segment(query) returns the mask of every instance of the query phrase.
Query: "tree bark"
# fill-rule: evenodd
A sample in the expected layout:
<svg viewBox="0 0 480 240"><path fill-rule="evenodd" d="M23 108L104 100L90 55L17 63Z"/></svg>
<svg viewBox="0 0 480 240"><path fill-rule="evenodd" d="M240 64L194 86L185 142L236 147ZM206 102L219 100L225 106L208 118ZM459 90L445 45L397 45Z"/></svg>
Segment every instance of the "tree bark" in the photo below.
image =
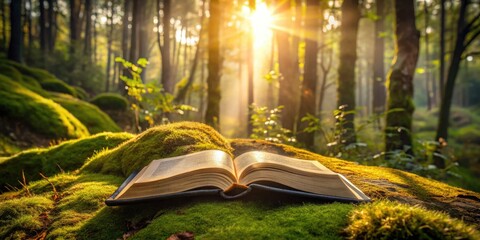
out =
<svg viewBox="0 0 480 240"><path fill-rule="evenodd" d="M207 83L208 87L207 104L205 119L206 123L218 130L220 126L220 107L221 91L220 87L221 69L220 41L221 6L219 0L210 0L210 17L208 25L208 72Z"/></svg>
<svg viewBox="0 0 480 240"><path fill-rule="evenodd" d="M170 30L171 23L170 25L171 11L171 0L163 0L163 46L161 49L162 66L162 70L161 77L162 84L166 92L170 93L174 93L174 84L173 80L171 76L171 61L170 38L170 34L171 28Z"/></svg>
<svg viewBox="0 0 480 240"><path fill-rule="evenodd" d="M77 1L79 0L70 0L70 46L69 51L71 55L74 55L76 51L75 50L77 46L80 37L79 34L79 26L80 18L79 20L80 8L80 2Z"/></svg>
<svg viewBox="0 0 480 240"><path fill-rule="evenodd" d="M412 116L414 111L413 94L413 78L418 58L419 50L419 32L416 28L415 21L414 0L407 1L395 0L395 17L396 21L395 26L395 45L396 55L388 77L388 91L387 110L385 136L386 144L386 152L398 150L406 151L409 154L413 154L411 133L412 127Z"/></svg>
<svg viewBox="0 0 480 240"><path fill-rule="evenodd" d="M5 6L5 2L2 0L0 0L0 9L1 13L2 27L2 40L1 45L0 47L3 49L7 49L7 45L6 24L7 26L6 21Z"/></svg>
<svg viewBox="0 0 480 240"><path fill-rule="evenodd" d="M130 32L128 27L130 23L129 18L131 14L131 10L132 0L124 0L124 15L122 21L122 39L121 43L122 53L122 58L126 60L129 59L129 38ZM120 92L123 96L127 94L126 85L124 81L119 81L118 88ZM123 75L127 75L127 70L124 70Z"/></svg>
<svg viewBox="0 0 480 240"><path fill-rule="evenodd" d="M133 63L134 63L138 60L139 56L139 44L138 42L140 26L139 26L141 14L141 8L140 4L144 4L142 0L133 0L132 13L131 33L130 38L130 50L129 58L128 60Z"/></svg>
<svg viewBox="0 0 480 240"><path fill-rule="evenodd" d="M296 83L294 76L294 69L292 55L297 53L296 51L292 51L289 41L290 33L282 29L276 32L278 51L279 72L282 76L279 81L279 105L284 107L282 111L282 127L294 131L296 113L295 110L295 104L297 101L295 98L295 88L300 87L294 83ZM291 22L290 3L287 1L282 1L278 7L277 5L278 15L278 26L291 26Z"/></svg>
<svg viewBox="0 0 480 240"><path fill-rule="evenodd" d="M306 12L305 27L306 33L305 40L306 44L305 53L305 60L304 73L300 101L299 118L300 120L308 114L315 115L316 111L316 91L318 78L317 73L317 62L318 44L317 42L319 26L319 21L318 16L321 16L319 1L315 0L307 0L306 4L307 14ZM314 132L307 133L302 131L309 126L307 122L298 121L297 131L299 131L298 138L299 142L303 143L309 149L313 148L314 144Z"/></svg>
<svg viewBox="0 0 480 240"><path fill-rule="evenodd" d="M54 5L54 1L52 0L48 0L48 6L49 6L47 14L48 22L47 35L47 47L49 52L53 52L54 50L56 37L54 29L56 29L56 19Z"/></svg>
<svg viewBox="0 0 480 240"><path fill-rule="evenodd" d="M440 51L439 58L440 64L439 73L439 83L440 99L443 98L444 89L445 73L445 0L440 0Z"/></svg>
<svg viewBox="0 0 480 240"><path fill-rule="evenodd" d="M374 54L374 60L373 95L373 112L376 114L380 114L384 112L385 108L386 93L385 82L384 58L385 46L383 33L385 30L384 24L385 20L385 0L376 0L376 13L379 18L375 22L375 31Z"/></svg>
<svg viewBox="0 0 480 240"><path fill-rule="evenodd" d="M108 23L107 28L107 57L106 72L106 76L105 91L108 92L110 91L110 82L111 62L112 51L113 33L114 27L113 23L114 13L114 6L113 1L110 6L110 8L107 12L107 19Z"/></svg>
<svg viewBox="0 0 480 240"><path fill-rule="evenodd" d="M92 12L92 4L91 0L85 0L85 11L86 21L84 35L84 55L88 60L89 63L91 58L92 28L92 22L91 18ZM107 2L110 3L113 7L113 2Z"/></svg>
<svg viewBox="0 0 480 240"><path fill-rule="evenodd" d="M360 12L358 0L344 0L341 7L342 13L342 21L340 29L341 34L340 45L340 59L338 71L337 92L337 104L338 108L342 107L345 112L354 111L356 106L355 101L355 68L357 57L357 35L360 16ZM356 137L354 123L354 119L355 113L346 114L344 123L341 127L340 141L339 144L346 145L356 142Z"/></svg>
<svg viewBox="0 0 480 240"><path fill-rule="evenodd" d="M45 10L44 1L40 0L39 3L39 10L40 14L39 18L40 32L39 39L40 37L40 49L43 55L47 50L47 46L46 42L47 40L46 33L47 35L46 26L46 17Z"/></svg>
<svg viewBox="0 0 480 240"><path fill-rule="evenodd" d="M21 63L22 61L22 52L23 42L22 29L21 16L22 0L15 0L10 2L10 40L8 52L8 59Z"/></svg>
<svg viewBox="0 0 480 240"><path fill-rule="evenodd" d="M430 73L429 54L430 54L429 49L429 35L428 30L429 20L429 16L428 5L427 0L424 0L424 25L425 39L424 37L425 43L425 84L427 103L427 110L431 111L432 107L432 97Z"/></svg>
<svg viewBox="0 0 480 240"><path fill-rule="evenodd" d="M249 31L247 35L247 48L246 52L247 72L247 82L248 86L247 93L247 98L248 108L253 105L254 101L254 64L254 51L253 53L254 45L254 35L253 26L254 22L250 22ZM251 120L252 115L252 111L248 111L247 128L247 136L250 136L253 132L253 126ZM254 12L256 8L256 4L255 0L249 0L249 7L251 12Z"/></svg>

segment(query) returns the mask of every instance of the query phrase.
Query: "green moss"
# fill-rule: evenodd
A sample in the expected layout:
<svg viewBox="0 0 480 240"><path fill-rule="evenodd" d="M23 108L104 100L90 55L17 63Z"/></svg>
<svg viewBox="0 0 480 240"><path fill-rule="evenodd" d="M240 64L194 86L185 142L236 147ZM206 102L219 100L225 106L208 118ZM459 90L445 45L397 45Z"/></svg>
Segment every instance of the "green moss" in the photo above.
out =
<svg viewBox="0 0 480 240"><path fill-rule="evenodd" d="M89 98L89 94L82 88L77 86L72 87L75 89L76 95L79 99L83 100L87 100Z"/></svg>
<svg viewBox="0 0 480 240"><path fill-rule="evenodd" d="M59 105L51 100L45 98L27 89L21 85L0 74L0 99L2 99L0 106L0 113L6 118L19 121L30 127L33 131L51 138L75 138L88 136L89 132L83 124L69 112Z"/></svg>
<svg viewBox="0 0 480 240"><path fill-rule="evenodd" d="M46 90L49 91L55 92L68 94L72 96L76 96L76 90L72 87L65 83L59 80L55 79L56 80L52 80L42 81L41 83L41 87Z"/></svg>
<svg viewBox="0 0 480 240"><path fill-rule="evenodd" d="M479 239L480 235L474 228L466 225L461 221L452 219L448 215L439 212L426 210L420 207L406 205L388 201L380 201L372 204L367 204L355 210L350 218L350 224L346 231L351 239Z"/></svg>
<svg viewBox="0 0 480 240"><path fill-rule="evenodd" d="M21 150L10 138L0 134L0 156L8 156L12 155L21 151Z"/></svg>
<svg viewBox="0 0 480 240"><path fill-rule="evenodd" d="M212 128L204 124L192 122L182 122L154 127L138 135L115 149L101 152L90 160L83 169L86 171L123 176L127 176L132 172L145 166L153 160L168 157L176 156L208 149L219 149L230 153L231 149L227 141L217 132Z"/></svg>
<svg viewBox="0 0 480 240"><path fill-rule="evenodd" d="M451 129L451 137L461 143L467 143L480 144L480 129L479 129L477 124L470 124L460 128Z"/></svg>
<svg viewBox="0 0 480 240"><path fill-rule="evenodd" d="M40 179L39 173L43 173L47 176L52 176L62 170L67 171L75 170L81 167L87 159L99 151L104 149L113 148L125 141L133 137L131 134L123 133L102 133L90 137L77 140L68 141L56 146L45 149L34 149L21 152L0 162L0 183L2 183L2 188L6 185L18 186L18 180L22 180L21 173L23 170L28 181Z"/></svg>
<svg viewBox="0 0 480 240"><path fill-rule="evenodd" d="M71 97L67 95L58 95L52 99L71 113L87 127L89 132L93 134L106 131L113 132L117 132L121 131L120 127L105 113L96 106L78 99Z"/></svg>
<svg viewBox="0 0 480 240"><path fill-rule="evenodd" d="M98 107L103 110L124 111L128 108L128 103L127 99L119 94L111 93L103 93L94 97L90 102Z"/></svg>
<svg viewBox="0 0 480 240"><path fill-rule="evenodd" d="M8 65L13 67L17 69L21 74L25 76L25 75L30 77L34 79L40 83L51 80L56 81L54 80L60 81L53 75L45 70L42 69L29 67L13 61L11 61L4 59L0 59L0 63Z"/></svg>
<svg viewBox="0 0 480 240"><path fill-rule="evenodd" d="M348 213L354 205L336 203L325 205L308 204L279 207L270 206L261 203L243 202L220 202L218 203L202 203L171 210L165 212L144 229L137 233L132 239L165 239L176 232L192 231L197 239L342 239L341 235L342 229L346 227Z"/></svg>
<svg viewBox="0 0 480 240"><path fill-rule="evenodd" d="M40 232L44 228L44 224L42 221L42 215L53 208L53 201L47 197L41 196L34 196L8 200L0 202L0 239L6 239L10 238L15 239L24 239L29 236L33 236Z"/></svg>

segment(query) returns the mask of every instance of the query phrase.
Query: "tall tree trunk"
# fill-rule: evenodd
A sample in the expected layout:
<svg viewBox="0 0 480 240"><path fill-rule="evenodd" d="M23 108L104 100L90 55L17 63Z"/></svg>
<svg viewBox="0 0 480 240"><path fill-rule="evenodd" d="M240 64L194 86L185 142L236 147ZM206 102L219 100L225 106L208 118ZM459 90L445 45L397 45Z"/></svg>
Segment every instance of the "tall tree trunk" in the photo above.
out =
<svg viewBox="0 0 480 240"><path fill-rule="evenodd" d="M139 56L139 45L138 41L140 29L139 23L140 24L141 13L141 8L140 4L144 4L142 0L131 0L133 1L132 14L131 33L130 44L130 48L129 61L133 63L134 63L138 60Z"/></svg>
<svg viewBox="0 0 480 240"><path fill-rule="evenodd" d="M220 123L220 107L221 91L220 87L221 69L220 42L220 35L221 11L220 0L210 0L210 17L208 25L208 74L207 83L208 87L207 106L205 117L205 122L219 131Z"/></svg>
<svg viewBox="0 0 480 240"><path fill-rule="evenodd" d="M71 55L74 55L76 51L75 50L79 40L79 26L80 18L79 20L80 6L80 2L77 1L79 0L70 0L70 47L69 51Z"/></svg>
<svg viewBox="0 0 480 240"><path fill-rule="evenodd" d="M395 17L396 21L395 26L395 45L396 55L388 77L388 93L385 137L386 152L397 150L406 150L407 153L413 154L411 133L412 127L412 116L414 111L413 94L413 78L418 58L419 50L419 31L416 29L415 20L414 0L395 0Z"/></svg>
<svg viewBox="0 0 480 240"><path fill-rule="evenodd" d="M40 49L43 55L48 49L47 48L47 42L46 44L47 39L46 34L47 36L46 25L46 17L44 1L39 1L39 8L40 14L39 18L40 32Z"/></svg>
<svg viewBox="0 0 480 240"><path fill-rule="evenodd" d="M427 103L427 110L431 110L432 108L432 96L430 78L429 47L429 32L428 34L429 16L428 5L427 0L424 0L424 25L425 39L424 37L425 43L425 83Z"/></svg>
<svg viewBox="0 0 480 240"><path fill-rule="evenodd" d="M340 45L340 59L338 71L337 92L337 107L342 107L344 111L354 111L356 106L355 103L355 68L357 57L357 35L360 16L360 12L358 0L344 0L341 7L342 13L342 20L340 30L341 34ZM339 144L346 145L356 142L356 137L354 123L354 113L346 114L344 124L340 127L342 128L339 141Z"/></svg>
<svg viewBox="0 0 480 240"><path fill-rule="evenodd" d="M132 0L124 0L124 15L122 21L122 39L121 43L122 53L122 58L126 60L129 59L129 38L130 32L129 27L128 27L130 23L129 18L131 14L131 12ZM119 81L118 88L120 92L123 96L127 94L126 85L124 81ZM127 75L127 71L128 70L124 69L123 75Z"/></svg>
<svg viewBox="0 0 480 240"><path fill-rule="evenodd" d="M309 114L314 116L316 112L316 91L318 78L317 73L317 61L318 45L317 40L318 36L319 24L318 16L321 16L319 1L315 0L307 0L306 5L307 12L305 22L306 37L305 38L306 45L305 52L305 59L304 74L301 93L299 115L300 120ZM307 122L298 121L298 125L297 129L300 133L297 135L300 142L304 143L307 148L313 148L314 144L314 132L307 133L302 131L309 126Z"/></svg>
<svg viewBox="0 0 480 240"><path fill-rule="evenodd" d="M92 4L91 0L85 0L85 10L86 20L85 29L84 34L85 32L84 39L84 52L83 50L84 55L88 60L89 63L91 58L91 54L92 30L92 22L91 18L92 12ZM107 2L110 4L113 6L113 2ZM107 15L107 17L111 18L112 17Z"/></svg>
<svg viewBox="0 0 480 240"><path fill-rule="evenodd" d="M140 14L139 23L138 28L139 26L138 45L138 58L144 58L148 59L149 55L149 31L151 31L151 29L150 20L152 16L150 15L152 11L150 11L146 4L150 5L150 3L152 2L143 0L139 6L140 6L139 12ZM146 80L147 72L148 68L144 68L141 74L142 79Z"/></svg>
<svg viewBox="0 0 480 240"><path fill-rule="evenodd" d="M445 0L440 0L440 33L439 31L440 37L440 51L439 58L440 64L439 73L440 71L439 78L439 83L440 99L443 98L444 88L445 82L444 84L445 78Z"/></svg>
<svg viewBox="0 0 480 240"><path fill-rule="evenodd" d="M8 52L8 59L21 63L22 61L22 48L23 44L22 27L21 19L22 11L22 0L15 0L10 2L10 40Z"/></svg>
<svg viewBox="0 0 480 240"><path fill-rule="evenodd" d="M451 105L454 91L455 83L464 51L471 45L480 34L480 25L474 23L480 18L480 13L473 17L471 21L467 23L466 17L467 15L467 6L470 2L467 0L460 0L460 10L457 22L457 35L447 74L446 85L443 87L444 91L441 102L439 120L435 139L441 143L445 143L448 139L448 131ZM445 166L443 159L439 158L435 158L435 165L441 168Z"/></svg>
<svg viewBox="0 0 480 240"><path fill-rule="evenodd" d="M6 24L5 1L1 0L0 1L0 6L2 25L2 36L1 49L7 49L7 39L6 28L7 24Z"/></svg>
<svg viewBox="0 0 480 240"><path fill-rule="evenodd" d="M114 14L114 6L113 1L110 6L110 9L106 12L108 13L107 18L108 23L107 28L107 57L106 72L106 76L105 91L108 92L110 91L110 82L111 62L112 49L113 35L114 26L113 22Z"/></svg>
<svg viewBox="0 0 480 240"><path fill-rule="evenodd" d="M55 44L55 40L56 36L54 32L54 29L56 29L56 19L54 6L54 1L52 0L48 0L48 6L49 6L47 14L48 21L47 36L47 47L49 52L53 52L54 50Z"/></svg>
<svg viewBox="0 0 480 240"><path fill-rule="evenodd" d="M278 50L279 71L282 76L279 82L279 105L285 107L282 111L282 127L292 130L294 129L296 113L295 110L295 103L297 102L295 98L295 88L300 87L294 83L296 83L294 76L294 69L292 55L297 53L297 51L292 51L289 41L290 33L283 30L276 31ZM278 15L278 26L291 26L291 13L290 9L291 5L288 1L282 1L278 7L277 5Z"/></svg>
<svg viewBox="0 0 480 240"><path fill-rule="evenodd" d="M163 0L163 46L161 49L162 67L162 71L161 78L162 84L166 92L170 93L174 93L174 82L171 76L171 64L170 38L170 34L171 28L170 30L171 23L170 25L171 11L171 0Z"/></svg>
<svg viewBox="0 0 480 240"><path fill-rule="evenodd" d="M385 20L385 0L376 0L376 13L379 18L375 22L375 29L374 52L374 60L373 95L373 112L376 114L380 114L384 112L385 108L386 93L385 84L384 56L385 46L383 33L385 30L384 24Z"/></svg>
<svg viewBox="0 0 480 240"><path fill-rule="evenodd" d="M28 58L30 55L33 44L33 30L32 17L32 13L33 9L32 0L27 0L26 5L28 4L29 8L25 8L26 11L25 11L27 27L28 35Z"/></svg>
<svg viewBox="0 0 480 240"><path fill-rule="evenodd" d="M247 93L247 97L248 107L252 106L254 102L254 64L253 66L254 60L254 51L253 53L254 45L254 35L253 26L254 22L250 22L249 32L247 35L247 48L246 52L247 72L247 82L248 86ZM247 136L250 136L253 132L253 126L251 120L252 115L252 111L248 111L247 128ZM256 4L255 0L249 0L250 12L255 12Z"/></svg>

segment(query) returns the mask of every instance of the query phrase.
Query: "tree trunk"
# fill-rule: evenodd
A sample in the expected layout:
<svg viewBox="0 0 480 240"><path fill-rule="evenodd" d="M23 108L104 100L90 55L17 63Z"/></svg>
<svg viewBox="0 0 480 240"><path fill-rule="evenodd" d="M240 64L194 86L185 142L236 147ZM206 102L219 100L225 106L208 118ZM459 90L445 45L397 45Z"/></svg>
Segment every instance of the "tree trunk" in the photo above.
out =
<svg viewBox="0 0 480 240"><path fill-rule="evenodd" d="M139 11L140 15L138 26L139 27L138 43L139 44L138 49L138 58L142 58L149 59L149 31L151 31L151 27L150 22L153 16L151 16L151 11L149 11L150 4L152 2L143 0L141 2ZM148 68L144 68L142 72L141 71L141 76L144 81L146 80L147 72ZM148 5L149 7L147 7L147 3Z"/></svg>
<svg viewBox="0 0 480 240"><path fill-rule="evenodd" d="M220 107L221 91L220 87L221 69L220 42L221 5L219 0L210 0L210 17L208 25L208 74L207 83L208 87L207 106L205 117L206 123L218 130L220 126Z"/></svg>
<svg viewBox="0 0 480 240"><path fill-rule="evenodd" d="M39 39L40 37L40 49L43 55L47 50L47 46L46 42L47 40L46 33L47 35L46 26L46 17L45 10L44 1L39 1L39 10L40 14L39 18L40 32Z"/></svg>
<svg viewBox="0 0 480 240"><path fill-rule="evenodd" d="M106 72L106 76L105 91L108 92L110 91L110 83L111 61L112 50L113 34L114 26L113 22L114 14L114 5L115 4L111 3L110 8L107 12L107 18L108 22L107 29L107 57Z"/></svg>
<svg viewBox="0 0 480 240"><path fill-rule="evenodd" d="M439 58L440 64L439 73L440 71L439 78L439 83L440 99L444 98L443 97L444 89L445 82L444 84L445 78L445 0L440 0L440 33L439 31L440 37L440 51Z"/></svg>
<svg viewBox="0 0 480 240"><path fill-rule="evenodd" d="M385 84L384 56L385 46L383 33L385 30L384 24L385 20L385 0L376 0L376 13L379 18L375 22L375 31L374 54L374 60L373 95L373 112L376 114L380 114L384 112L385 108L386 93Z"/></svg>
<svg viewBox="0 0 480 240"><path fill-rule="evenodd" d="M300 101L299 118L297 131L299 131L298 138L300 142L304 143L307 148L311 149L314 145L314 132L307 133L302 131L308 126L308 122L303 122L300 120L308 114L315 115L316 111L316 92L318 76L317 75L317 61L318 45L317 40L318 36L319 24L318 16L321 16L319 1L315 0L307 0L306 5L307 12L305 22L305 27L306 33L305 40L306 44L305 53L305 59L304 74L301 93Z"/></svg>
<svg viewBox="0 0 480 240"><path fill-rule="evenodd" d="M294 129L296 113L295 110L295 103L297 102L295 98L295 88L300 87L294 83L296 83L294 76L294 69L292 55L297 53L295 51L291 51L291 46L289 42L290 34L284 30L278 30L276 33L278 49L278 53L279 71L282 76L279 82L279 105L285 107L282 111L282 127L290 130ZM282 1L278 7L277 5L278 15L278 26L291 26L291 22L290 3L287 1Z"/></svg>
<svg viewBox="0 0 480 240"><path fill-rule="evenodd" d="M427 110L431 111L432 107L432 96L430 78L429 49L429 35L428 30L429 20L429 16L428 5L427 0L424 0L424 25L425 39L424 37L425 43L425 83L427 103Z"/></svg>
<svg viewBox="0 0 480 240"><path fill-rule="evenodd" d="M416 28L415 21L414 0L407 1L395 0L395 15L396 19L395 28L396 39L395 44L396 55L388 77L388 91L387 110L385 136L386 144L386 152L398 150L404 150L409 154L413 154L411 133L412 127L412 116L414 111L413 94L413 78L418 58L419 50L419 32Z"/></svg>
<svg viewBox="0 0 480 240"><path fill-rule="evenodd" d="M86 21L84 35L84 55L88 60L88 62L90 62L91 56L91 52L92 32L92 22L91 18L92 12L92 4L91 0L85 0L85 9ZM107 2L110 3L113 7L113 2ZM106 16L110 18L111 20L111 16Z"/></svg>
<svg viewBox="0 0 480 240"><path fill-rule="evenodd" d="M54 30L56 27L56 20L54 6L54 1L52 0L48 0L48 6L49 6L47 14L48 19L47 38L47 47L49 52L53 52L54 51L55 43L55 35Z"/></svg>
<svg viewBox="0 0 480 240"><path fill-rule="evenodd" d="M162 19L163 25L163 48L161 48L162 68L161 79L164 90L169 93L174 93L174 84L173 80L171 76L171 65L170 38L170 34L171 28L170 30L171 23L170 25L171 11L171 0L163 0L163 21Z"/></svg>
<svg viewBox="0 0 480 240"><path fill-rule="evenodd" d="M28 4L29 8L25 8L26 21L28 34L28 46L27 44L28 52L27 50L28 57L29 59L33 44L33 32L32 15L33 9L32 0L27 0L26 5Z"/></svg>
<svg viewBox="0 0 480 240"><path fill-rule="evenodd" d="M71 55L74 55L76 51L75 50L77 46L79 39L79 24L80 20L79 19L80 7L80 3L76 0L70 0L70 47L69 51Z"/></svg>
<svg viewBox="0 0 480 240"><path fill-rule="evenodd" d="M253 53L254 45L254 35L253 22L250 22L249 32L247 34L247 48L246 52L247 74L247 82L248 86L247 93L247 106L248 108L253 105L254 101L254 51ZM252 115L252 111L248 111L247 128L247 136L250 136L253 132L253 126L251 120ZM256 8L256 4L255 0L249 0L249 7L251 12L254 12Z"/></svg>
<svg viewBox="0 0 480 240"><path fill-rule="evenodd" d="M358 0L344 0L341 7L342 13L342 21L340 29L341 34L340 45L340 55L338 72L337 91L337 107L342 107L344 111L354 111L356 106L355 103L355 68L357 57L357 35L360 16L360 12ZM347 145L356 142L356 137L354 123L354 114L353 113L345 115L345 123L341 127L340 141L339 144Z"/></svg>
<svg viewBox="0 0 480 240"><path fill-rule="evenodd" d="M7 45L6 24L6 20L5 5L5 1L1 0L0 1L0 6L2 25L2 36L1 49L7 49Z"/></svg>
<svg viewBox="0 0 480 240"><path fill-rule="evenodd" d="M129 59L129 38L130 32L128 27L129 23L129 17L131 14L131 9L132 1L130 0L124 0L124 15L122 21L122 39L121 43L122 53L122 58L126 60ZM122 95L126 95L127 93L126 89L126 85L124 81L119 81L118 88L120 92ZM124 68L123 75L127 75L127 70L125 69Z"/></svg>
<svg viewBox="0 0 480 240"><path fill-rule="evenodd" d="M142 0L131 0L133 1L132 14L131 32L130 45L130 50L129 58L128 60L133 63L136 63L139 57L139 44L138 42L140 26L139 27L141 15L141 8L140 4L144 4Z"/></svg>
<svg viewBox="0 0 480 240"><path fill-rule="evenodd" d="M23 42L22 29L21 16L22 0L15 0L10 2L10 40L8 52L8 59L21 63L22 61L22 50Z"/></svg>

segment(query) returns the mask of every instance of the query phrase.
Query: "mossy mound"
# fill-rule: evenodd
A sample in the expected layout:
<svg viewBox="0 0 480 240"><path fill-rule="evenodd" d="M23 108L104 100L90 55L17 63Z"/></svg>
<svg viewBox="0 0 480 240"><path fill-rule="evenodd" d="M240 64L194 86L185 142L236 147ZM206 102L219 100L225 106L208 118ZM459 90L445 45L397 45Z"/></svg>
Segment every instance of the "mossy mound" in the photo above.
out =
<svg viewBox="0 0 480 240"><path fill-rule="evenodd" d="M89 94L82 88L77 86L72 87L75 89L77 97L78 98L85 101L86 100L89 98Z"/></svg>
<svg viewBox="0 0 480 240"><path fill-rule="evenodd" d="M45 81L41 82L41 87L46 90L48 91L60 93L68 94L72 96L77 96L75 88L71 87L67 84L61 81L57 80L47 80L49 81Z"/></svg>
<svg viewBox="0 0 480 240"><path fill-rule="evenodd" d="M26 213L25 227L18 231L26 238L34 238L39 231L47 238L92 239L115 239L126 237L133 239L164 239L176 233L190 231L199 239L343 239L352 235L351 229L361 230L361 222L380 223L371 233L379 237L397 223L392 217L412 222L407 224L412 226L418 222L425 226L409 239L425 237L436 238L438 232L449 233L438 239L446 239L450 236L478 238L478 232L451 217L461 218L470 223L478 223L480 195L398 170L386 168L363 166L351 162L325 157L298 148L255 140L234 139L229 142L211 128L200 123L183 122L153 128L121 144L115 148L102 151L91 157L79 171L64 173L30 183L27 187L17 191L0 194L0 209L5 206L11 207L11 200L18 200L20 206L29 199L37 197L54 200L53 204L34 212ZM154 159L190 153L205 149L221 149L236 156L247 151L260 150L306 159L317 160L332 170L343 174L376 202L362 205L326 202L306 203L286 203L279 199L264 201L248 200L226 201L219 199L191 198L168 200L145 204L117 207L106 207L103 202L122 182L131 171L142 167ZM419 204L431 209L441 208L449 212L450 216L429 210L408 207ZM14 236L15 228L6 226L9 235L0 235L0 238ZM48 220L40 228L32 222L43 220L46 214ZM355 217L359 214L371 218ZM396 205L407 210L397 210ZM378 214L368 214L369 209ZM385 198L393 200L384 202ZM388 235L393 237L401 235Z"/></svg>
<svg viewBox="0 0 480 240"><path fill-rule="evenodd" d="M84 101L65 95L58 94L52 99L66 109L71 113L87 127L89 132L92 134L103 132L118 132L122 130L117 125L109 116L94 105Z"/></svg>
<svg viewBox="0 0 480 240"><path fill-rule="evenodd" d="M100 109L110 111L124 111L128 108L128 103L127 99L119 94L111 93L102 93L93 98L90 102L95 105L99 107Z"/></svg>
<svg viewBox="0 0 480 240"><path fill-rule="evenodd" d="M0 75L0 99L2 99L0 103L0 113L3 117L21 122L33 130L38 133L54 139L65 138L69 139L82 137L90 135L87 129L77 118L58 104L33 92L3 75Z"/></svg>
<svg viewBox="0 0 480 240"><path fill-rule="evenodd" d="M3 159L0 163L0 181L2 190L8 186L19 186L19 180L22 180L22 171L24 172L26 180L29 181L40 179L39 172L47 176L52 176L62 171L70 171L75 170L81 167L89 157L102 150L113 148L125 141L131 139L133 135L125 133L103 133L78 140L70 140L49 148L43 149L35 149L24 151L16 155Z"/></svg>
<svg viewBox="0 0 480 240"><path fill-rule="evenodd" d="M350 218L350 224L346 231L351 239L480 239L480 236L474 228L458 220L453 219L444 213L432 211L416 206L411 206L388 201L380 201L375 203L362 206L354 211Z"/></svg>
<svg viewBox="0 0 480 240"><path fill-rule="evenodd" d="M117 148L99 153L87 163L83 170L92 172L122 176L127 176L135 170L139 169L156 159L176 156L209 149L216 149L223 150L227 152L231 151L229 143L217 132L212 128L203 124L192 122L180 122L151 128L132 139L126 142Z"/></svg>

